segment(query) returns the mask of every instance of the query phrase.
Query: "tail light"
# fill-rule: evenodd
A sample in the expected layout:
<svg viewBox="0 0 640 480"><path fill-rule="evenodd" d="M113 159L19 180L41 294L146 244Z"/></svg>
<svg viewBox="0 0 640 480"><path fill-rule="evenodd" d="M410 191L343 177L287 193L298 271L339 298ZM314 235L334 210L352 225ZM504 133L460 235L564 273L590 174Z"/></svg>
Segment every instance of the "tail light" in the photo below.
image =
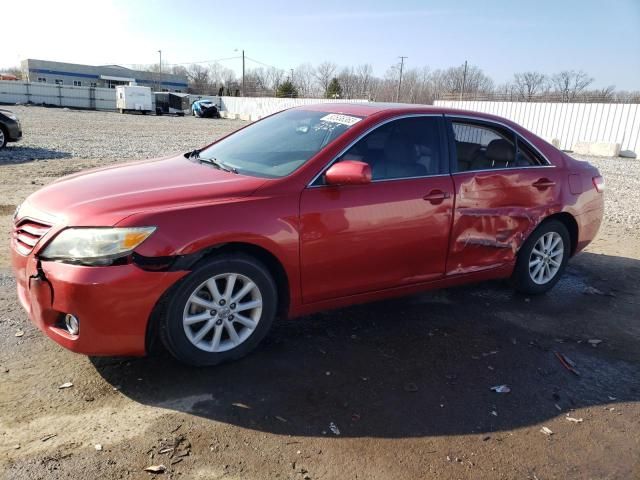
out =
<svg viewBox="0 0 640 480"><path fill-rule="evenodd" d="M601 193L604 192L605 188L605 181L603 177L601 176L594 176L592 180L595 188L597 192Z"/></svg>

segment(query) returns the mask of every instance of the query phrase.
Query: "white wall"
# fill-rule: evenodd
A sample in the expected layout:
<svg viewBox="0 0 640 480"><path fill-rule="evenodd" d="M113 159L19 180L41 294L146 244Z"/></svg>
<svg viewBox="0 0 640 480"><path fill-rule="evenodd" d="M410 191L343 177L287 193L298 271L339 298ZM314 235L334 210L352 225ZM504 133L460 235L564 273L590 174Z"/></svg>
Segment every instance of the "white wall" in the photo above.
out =
<svg viewBox="0 0 640 480"><path fill-rule="evenodd" d="M66 107L105 110L116 110L116 98L115 89L63 86L44 83L34 83L18 81L0 81L0 103L24 103L45 104ZM223 116L253 121L282 110L296 106L323 103L357 103L368 102L364 100L341 100L298 98L294 99L266 97L220 97L201 95L190 95L192 101L203 98L210 99L218 104Z"/></svg>
<svg viewBox="0 0 640 480"><path fill-rule="evenodd" d="M254 121L282 110L292 107L322 103L366 103L368 100L345 100L297 98L252 97L230 97L224 96L219 98L221 99L221 112L223 116L238 118L246 120Z"/></svg>
<svg viewBox="0 0 640 480"><path fill-rule="evenodd" d="M494 102L478 101L459 101L439 100L434 103L439 106L494 114L511 120L521 125L539 136L549 140L558 139L560 148L571 151L578 142L598 142L619 144L622 151L629 151L640 155L640 104L565 103Z"/></svg>
<svg viewBox="0 0 640 480"><path fill-rule="evenodd" d="M105 110L115 110L116 96L114 89L65 86L45 83L33 83L18 81L0 81L0 103L28 103L53 105L66 107Z"/></svg>

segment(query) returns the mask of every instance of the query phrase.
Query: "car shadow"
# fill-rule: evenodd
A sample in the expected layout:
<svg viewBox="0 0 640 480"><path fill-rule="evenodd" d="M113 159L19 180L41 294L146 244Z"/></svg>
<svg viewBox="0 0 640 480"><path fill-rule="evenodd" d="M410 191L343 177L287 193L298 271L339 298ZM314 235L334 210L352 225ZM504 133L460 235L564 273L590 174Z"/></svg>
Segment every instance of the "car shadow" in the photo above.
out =
<svg viewBox="0 0 640 480"><path fill-rule="evenodd" d="M7 164L18 164L32 161L41 160L71 158L72 154L68 152L54 149L22 146L18 144L16 145L9 143L6 147L0 150L0 165Z"/></svg>
<svg viewBox="0 0 640 480"><path fill-rule="evenodd" d="M388 437L392 438L498 432L537 424L577 408L640 400L640 334L633 322L634 300L640 281L640 262L632 259L582 253L550 295L530 298L513 293L503 281L432 292L279 322L256 352L239 361L212 368L190 368L179 364L166 354L140 359L91 358L97 372L124 394L139 403L186 413L250 429L283 435L306 436ZM496 393L491 387L507 384L511 393ZM603 264L610 279L602 280L603 270L595 267ZM575 373L566 368L567 362L573 362Z"/></svg>

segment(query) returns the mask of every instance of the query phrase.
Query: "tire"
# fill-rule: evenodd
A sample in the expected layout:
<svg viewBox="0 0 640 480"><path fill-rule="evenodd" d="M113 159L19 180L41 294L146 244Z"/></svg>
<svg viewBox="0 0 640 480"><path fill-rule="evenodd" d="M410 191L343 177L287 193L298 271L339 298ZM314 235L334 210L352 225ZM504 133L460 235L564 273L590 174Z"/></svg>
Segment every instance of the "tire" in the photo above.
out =
<svg viewBox="0 0 640 480"><path fill-rule="evenodd" d="M272 276L264 265L252 257L242 254L225 254L203 261L186 277L171 292L160 320L160 336L166 348L178 361L195 366L210 366L241 358L256 348L269 331L277 312L277 288ZM235 274L231 295L225 292L231 279ZM246 309L247 305L254 305L256 308ZM237 333L233 339L231 329ZM241 294L248 287L247 293ZM214 293L213 288L219 291Z"/></svg>
<svg viewBox="0 0 640 480"><path fill-rule="evenodd" d="M0 125L0 149L4 148L6 145L8 141L8 134L3 126Z"/></svg>
<svg viewBox="0 0 640 480"><path fill-rule="evenodd" d="M544 222L531 234L520 249L512 277L512 283L517 291L524 294L535 295L547 292L558 282L566 267L571 250L570 236L566 227L561 221L551 219Z"/></svg>

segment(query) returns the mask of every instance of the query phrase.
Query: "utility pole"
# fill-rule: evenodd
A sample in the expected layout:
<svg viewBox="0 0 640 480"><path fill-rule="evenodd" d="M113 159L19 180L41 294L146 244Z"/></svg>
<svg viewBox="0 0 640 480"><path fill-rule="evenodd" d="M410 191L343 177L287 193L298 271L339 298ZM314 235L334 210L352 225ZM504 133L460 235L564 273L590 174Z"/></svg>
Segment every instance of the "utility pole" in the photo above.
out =
<svg viewBox="0 0 640 480"><path fill-rule="evenodd" d="M409 58L406 56L400 56L401 63L400 66L400 70L398 87L397 91L396 102L399 102L401 88L403 71L403 67L404 59L405 59Z"/></svg>
<svg viewBox="0 0 640 480"><path fill-rule="evenodd" d="M463 99L464 94L466 85L467 67L467 63L466 59L464 65L463 78L462 87L460 95L460 101L464 100Z"/></svg>
<svg viewBox="0 0 640 480"><path fill-rule="evenodd" d="M160 50L158 50L159 56L159 90L162 91L162 51Z"/></svg>
<svg viewBox="0 0 640 480"><path fill-rule="evenodd" d="M246 96L245 85L245 53L243 48L242 53L242 95L243 97Z"/></svg>

